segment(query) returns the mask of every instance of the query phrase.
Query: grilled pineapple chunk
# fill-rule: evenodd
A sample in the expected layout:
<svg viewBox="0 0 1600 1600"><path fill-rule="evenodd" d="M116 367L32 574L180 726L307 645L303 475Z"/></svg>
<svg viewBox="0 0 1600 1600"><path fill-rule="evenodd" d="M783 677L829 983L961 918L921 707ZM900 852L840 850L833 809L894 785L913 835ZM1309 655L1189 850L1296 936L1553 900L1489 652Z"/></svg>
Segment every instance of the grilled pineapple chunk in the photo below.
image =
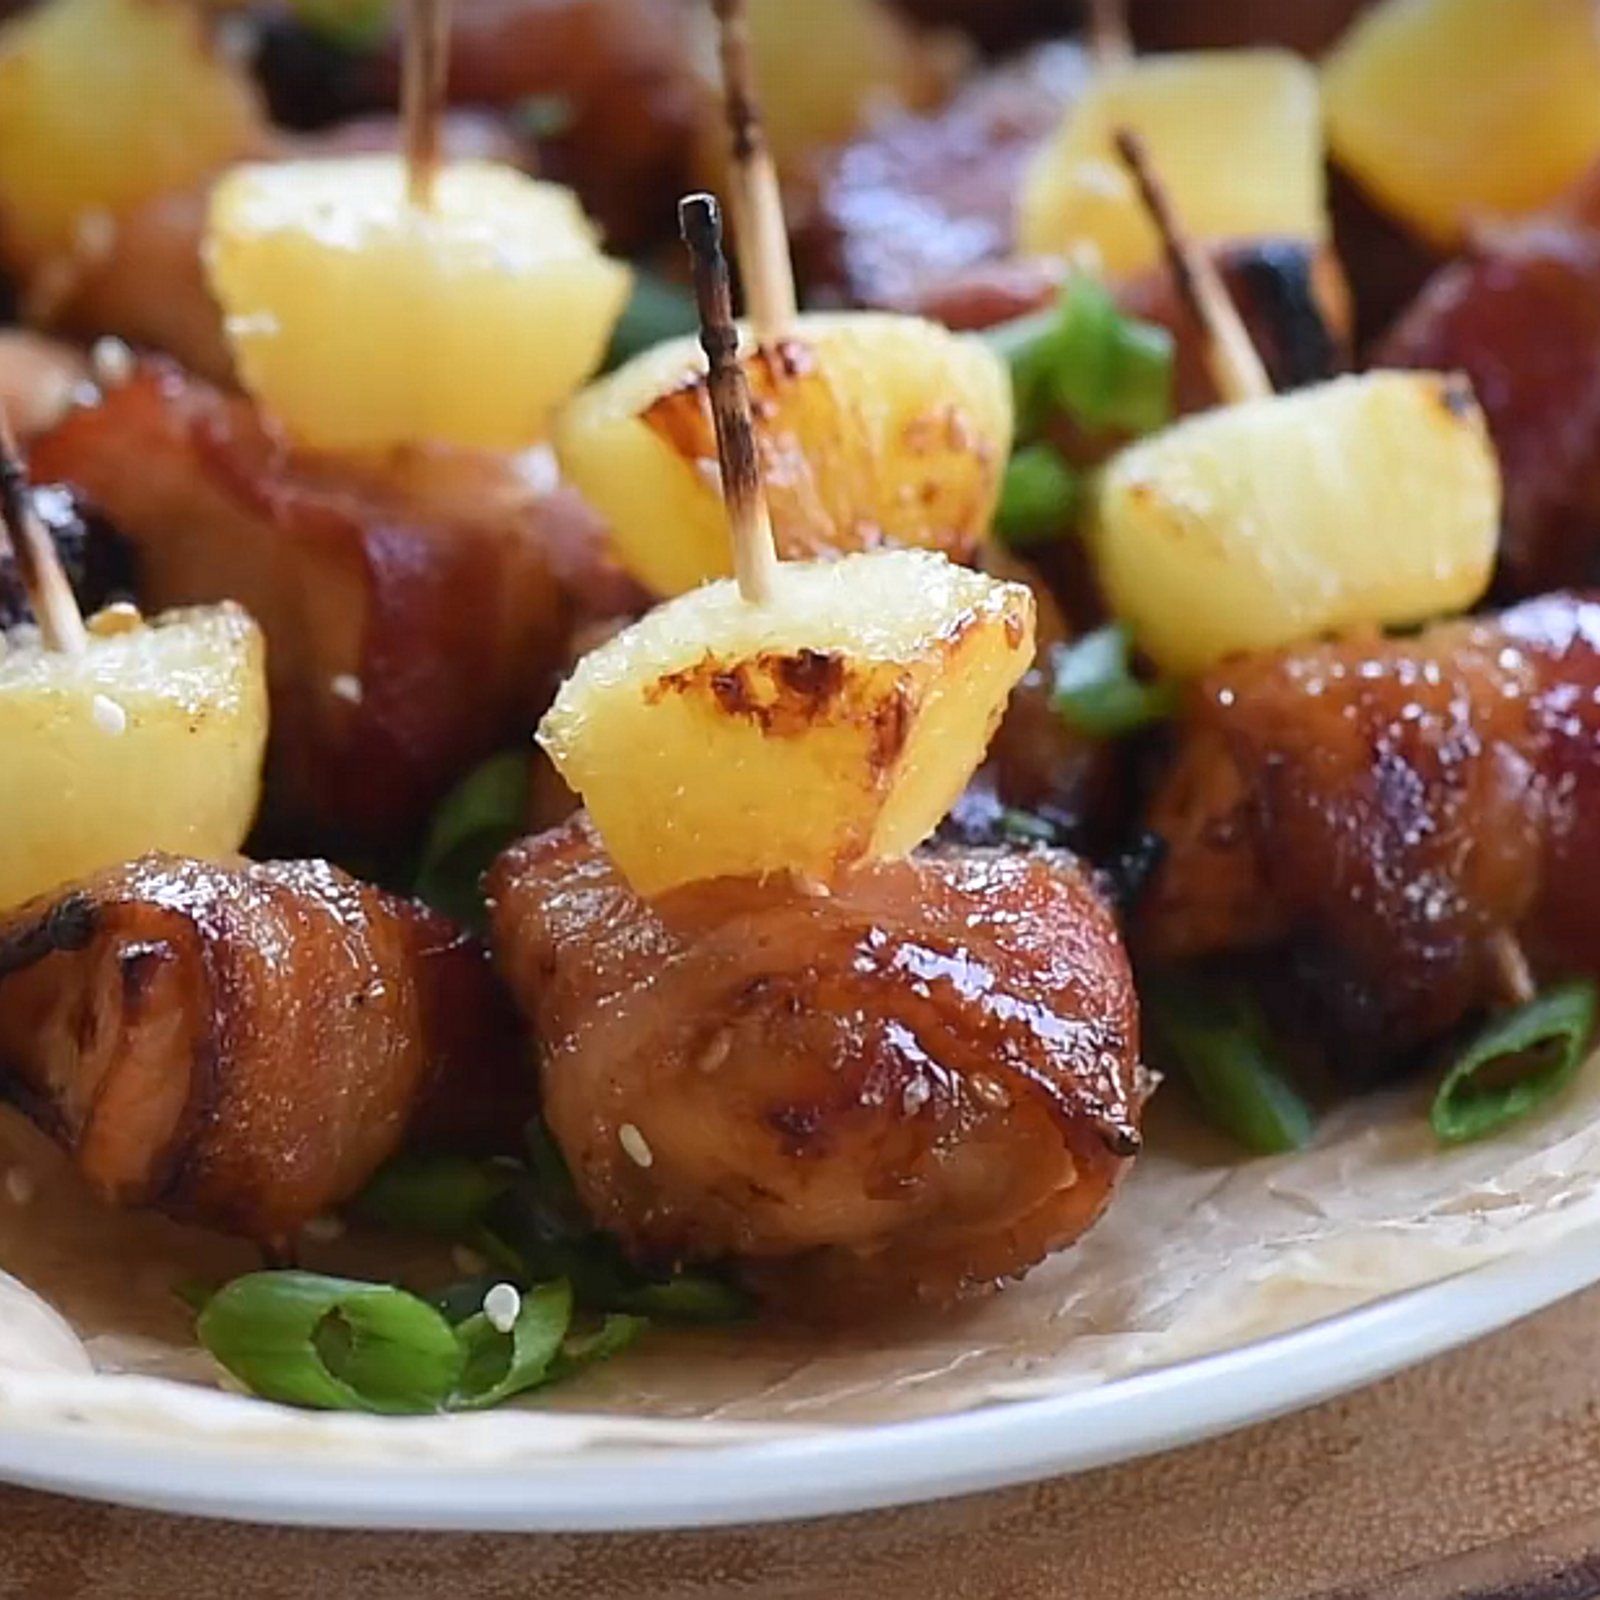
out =
<svg viewBox="0 0 1600 1600"><path fill-rule="evenodd" d="M1520 216L1549 206L1600 154L1600 22L1589 0L1387 0L1358 21L1324 66L1324 95L1330 144L1337 159L1380 200L1417 231L1444 248L1457 246L1474 215Z"/></svg>
<svg viewBox="0 0 1600 1600"><path fill-rule="evenodd" d="M787 559L825 557L884 545L938 549L961 561L973 559L987 536L1013 434L1011 386L1007 368L983 342L914 318L873 314L805 315L777 348L748 351L743 358L755 406L758 441L778 548ZM660 595L675 594L732 571L703 356L694 338L661 345L588 388L557 419L554 440L566 476L610 522L618 555L640 581Z"/></svg>
<svg viewBox="0 0 1600 1600"><path fill-rule="evenodd" d="M1109 604L1163 671L1195 674L1231 652L1276 647L1324 632L1365 624L1404 624L1463 609L1481 597L1491 576L1500 519L1500 474L1481 410L1465 377L1422 372L1372 372L1279 397L1247 402L1193 417L1113 457L1098 486L1089 542Z"/></svg>
<svg viewBox="0 0 1600 1600"><path fill-rule="evenodd" d="M79 656L50 652L14 633L0 654L0 867L0 908L14 905L63 882L157 849L202 856L225 856L240 848L257 809L268 719L262 636L253 621L236 606L174 612L114 633L109 613L92 623L88 650Z"/></svg>
<svg viewBox="0 0 1600 1600"><path fill-rule="evenodd" d="M9 264L25 273L82 243L84 231L113 224L115 214L163 192L190 187L206 175L264 145L266 117L245 70L211 47L205 19L181 0L48 0L0 30L0 227Z"/></svg>
<svg viewBox="0 0 1600 1600"><path fill-rule="evenodd" d="M206 262L245 385L303 444L330 449L382 448L421 440L507 451L527 446L544 434L551 412L598 367L630 290L630 269L600 253L594 231L571 192L488 162L460 162L441 170L428 209L409 203L403 162L392 156L242 167L220 182L211 203Z"/></svg>
<svg viewBox="0 0 1600 1600"><path fill-rule="evenodd" d="M1114 278L1147 271L1163 260L1160 240L1112 143L1116 128L1127 125L1142 134L1184 220L1197 239L1216 242L1269 235L1320 243L1328 232L1317 75L1300 58L1284 50L1192 52L1146 58L1102 71L1067 115L1056 136L1039 150L1025 175L1019 217L1019 247L1026 255L1097 256L1100 269Z"/></svg>
<svg viewBox="0 0 1600 1600"><path fill-rule="evenodd" d="M791 871L825 881L858 860L903 854L932 832L980 762L1013 687L1033 657L1034 604L1029 589L958 567L930 552L859 554L834 563L783 563L770 604L747 604L732 581L721 581L667 603L583 659L540 726L538 737L569 785L580 792L615 861L640 893L655 894L690 880Z"/></svg>

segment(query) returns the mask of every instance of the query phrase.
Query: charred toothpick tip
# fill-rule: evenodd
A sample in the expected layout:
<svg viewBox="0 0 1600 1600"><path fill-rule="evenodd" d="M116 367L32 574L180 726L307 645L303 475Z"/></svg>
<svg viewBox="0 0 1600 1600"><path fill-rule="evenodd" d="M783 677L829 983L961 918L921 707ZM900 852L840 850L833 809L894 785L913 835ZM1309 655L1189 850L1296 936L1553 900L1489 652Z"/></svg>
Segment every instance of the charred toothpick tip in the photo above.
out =
<svg viewBox="0 0 1600 1600"><path fill-rule="evenodd" d="M433 188L440 161L441 126L447 95L450 0L408 0L403 51L402 82L403 121L408 194L413 206L426 207L432 203Z"/></svg>
<svg viewBox="0 0 1600 1600"><path fill-rule="evenodd" d="M92 941L97 927L98 913L94 903L84 894L71 894L62 899L43 916L10 934L0 938L0 979L27 969L54 954L81 951Z"/></svg>
<svg viewBox="0 0 1600 1600"><path fill-rule="evenodd" d="M48 648L75 654L87 648L87 635L71 587L58 561L54 546L34 515L20 454L4 404L0 404L0 547L9 542L19 575Z"/></svg>
<svg viewBox="0 0 1600 1600"><path fill-rule="evenodd" d="M708 386L737 579L746 600L761 603L770 598L777 558L760 471L751 401L746 377L738 356L738 332L733 316L728 266L723 247L720 209L712 196L698 193L680 201L680 231L691 256L701 341L709 366Z"/></svg>
<svg viewBox="0 0 1600 1600"><path fill-rule="evenodd" d="M766 346L782 337L797 314L797 298L779 183L762 122L746 0L711 0L718 27L719 51L731 159L738 252L745 292L759 342Z"/></svg>
<svg viewBox="0 0 1600 1600"><path fill-rule="evenodd" d="M1121 64L1132 58L1134 53L1124 0L1090 0L1088 33L1091 52L1096 65L1103 67Z"/></svg>
<svg viewBox="0 0 1600 1600"><path fill-rule="evenodd" d="M1126 126L1117 128L1113 135L1116 151L1124 163L1157 230L1182 299L1198 323L1205 339L1208 370L1222 398L1231 403L1271 396L1273 384L1208 252L1187 235L1141 135Z"/></svg>

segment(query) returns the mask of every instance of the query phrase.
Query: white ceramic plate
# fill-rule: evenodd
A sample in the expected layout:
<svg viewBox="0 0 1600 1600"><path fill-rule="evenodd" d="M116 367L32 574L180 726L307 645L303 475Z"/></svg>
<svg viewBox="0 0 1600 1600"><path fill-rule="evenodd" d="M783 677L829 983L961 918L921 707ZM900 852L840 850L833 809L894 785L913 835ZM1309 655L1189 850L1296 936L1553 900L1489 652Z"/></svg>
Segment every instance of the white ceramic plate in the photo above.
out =
<svg viewBox="0 0 1600 1600"><path fill-rule="evenodd" d="M378 1465L332 1468L298 1452L219 1447L171 1436L162 1452L63 1419L55 1424L0 1432L0 1478L24 1485L173 1512L329 1527L565 1531L692 1527L844 1513L973 1492L1099 1467L1194 1442L1323 1401L1504 1326L1600 1279L1600 1234L1585 1230L1540 1254L1507 1260L1255 1345L1076 1393L897 1425L841 1429L804 1438L679 1451L667 1448L596 1451L526 1469L408 1466L401 1423L397 1423L394 1456Z"/></svg>

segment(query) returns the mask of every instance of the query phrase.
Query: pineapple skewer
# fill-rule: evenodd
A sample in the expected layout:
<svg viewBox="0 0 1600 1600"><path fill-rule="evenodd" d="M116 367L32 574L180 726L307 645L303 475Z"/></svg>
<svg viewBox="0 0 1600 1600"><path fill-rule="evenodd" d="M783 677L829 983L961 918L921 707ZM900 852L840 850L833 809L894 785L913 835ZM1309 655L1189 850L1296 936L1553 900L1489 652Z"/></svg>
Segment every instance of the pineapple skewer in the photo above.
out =
<svg viewBox="0 0 1600 1600"><path fill-rule="evenodd" d="M1105 594L1143 649L1168 675L1190 677L1235 651L1269 649L1350 627L1419 622L1468 607L1487 589L1498 539L1501 493L1499 467L1471 384L1458 374L1372 370L1276 397L1233 307L1200 249L1187 243L1141 138L1124 129L1116 146L1138 179L1183 291L1207 337L1207 361L1227 403L1141 441L1114 456L1097 479L1087 539Z"/></svg>
<svg viewBox="0 0 1600 1600"><path fill-rule="evenodd" d="M10 420L4 405L0 403L0 542L9 537L17 568L47 648L75 656L87 650L87 634L74 597L51 542L38 523L28 499L26 481Z"/></svg>
<svg viewBox="0 0 1600 1600"><path fill-rule="evenodd" d="M225 856L241 846L257 807L267 724L264 654L260 632L242 611L232 606L172 613L150 624L114 609L86 626L51 542L34 518L8 419L0 407L0 545L10 542L43 644L0 638L0 744L8 753L0 768L0 908L16 905L62 882L158 848Z"/></svg>
<svg viewBox="0 0 1600 1600"><path fill-rule="evenodd" d="M631 271L601 252L595 232L570 191L492 161L439 161L439 125L446 67L445 0L411 0L406 62L406 154L238 166L217 186L210 204L205 263L244 388L302 445L338 452L382 451L421 443L514 453L539 441L557 410L598 367L629 292Z"/></svg>
<svg viewBox="0 0 1600 1600"><path fill-rule="evenodd" d="M858 862L904 855L931 833L974 771L1033 652L1034 606L1029 589L956 566L929 551L865 551L837 561L777 561L762 485L751 402L732 322L717 208L708 196L694 196L681 207L684 238L694 258L721 480L725 487L724 539L731 533L739 582L713 582L669 601L586 656L562 687L537 736L570 787L580 793L611 857L635 889L647 897L698 880L791 874L826 885Z"/></svg>
<svg viewBox="0 0 1600 1600"><path fill-rule="evenodd" d="M756 88L754 58L746 0L712 0L716 16L735 199L735 214L740 267L756 340L762 347L773 345L787 333L797 314L797 298L776 166L768 146Z"/></svg>
<svg viewBox="0 0 1600 1600"><path fill-rule="evenodd" d="M1088 247L1107 278L1134 277L1159 264L1159 241L1115 158L1113 132L1121 124L1133 124L1157 148L1193 225L1208 239L1288 238L1319 248L1328 237L1318 80L1311 66L1286 50L1193 51L1140 60L1134 53L1121 0L1093 0L1088 38L1095 71L1086 89L1032 159L1023 178L1018 215L1018 246L1025 256L1076 258Z"/></svg>
<svg viewBox="0 0 1600 1600"><path fill-rule="evenodd" d="M1208 253L1186 235L1141 138L1129 128L1119 128L1115 136L1117 150L1133 176L1143 200L1159 230L1173 275L1206 339L1206 356L1213 380L1226 402L1237 405L1272 397L1274 390L1241 318ZM1514 934L1502 927L1489 937L1488 948L1504 1001L1513 1006L1525 1005L1538 993L1526 955Z"/></svg>
<svg viewBox="0 0 1600 1600"><path fill-rule="evenodd" d="M763 604L772 598L774 571L778 558L757 455L748 382L738 358L738 332L733 317L730 287L719 208L711 195L687 196L680 204L680 228L692 259L696 298L701 325L700 339L709 365L708 386L717 439L719 465L738 585L745 600Z"/></svg>

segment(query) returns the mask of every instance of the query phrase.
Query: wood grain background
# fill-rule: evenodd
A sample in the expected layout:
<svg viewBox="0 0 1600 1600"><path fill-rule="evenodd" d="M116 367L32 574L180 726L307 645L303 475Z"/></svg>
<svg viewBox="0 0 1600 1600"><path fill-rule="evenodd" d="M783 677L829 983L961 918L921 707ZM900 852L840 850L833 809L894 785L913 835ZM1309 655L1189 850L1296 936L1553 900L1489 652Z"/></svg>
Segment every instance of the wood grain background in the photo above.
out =
<svg viewBox="0 0 1600 1600"><path fill-rule="evenodd" d="M525 1537L345 1534L201 1523L0 1490L0 1595L10 1600L264 1600L315 1595L327 1600L812 1600L1266 1600L1583 1600L1600 1594L1600 1291L1592 1291L1519 1326L1377 1387L1301 1415L1147 1462L984 1497L852 1518L701 1534Z"/></svg>

